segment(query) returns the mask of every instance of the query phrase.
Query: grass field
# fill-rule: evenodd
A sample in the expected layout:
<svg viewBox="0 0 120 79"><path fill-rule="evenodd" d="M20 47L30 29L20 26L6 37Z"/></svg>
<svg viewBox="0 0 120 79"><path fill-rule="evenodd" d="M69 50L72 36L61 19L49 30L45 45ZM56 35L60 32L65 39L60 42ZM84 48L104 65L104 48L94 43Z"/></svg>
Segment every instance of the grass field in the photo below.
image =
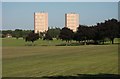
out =
<svg viewBox="0 0 120 79"><path fill-rule="evenodd" d="M8 46L6 47L11 46L24 46L28 44L33 44L30 42L24 42L26 41L21 38L18 39L14 38L3 38L2 40L2 44L0 44L0 45L4 46ZM43 40L45 41L38 39L40 40L38 40L33 43L37 46L53 46L62 44L67 43L65 41L57 40L51 41ZM119 38L115 38L114 42L117 43L119 43L120 42L120 38L118 39ZM105 42L109 44L110 44L110 41ZM1 39L0 38L0 40L1 40Z"/></svg>
<svg viewBox="0 0 120 79"><path fill-rule="evenodd" d="M54 42L42 41L41 40L34 42L37 44L38 42L38 46L27 46L23 45L26 43L21 39L18 40L14 39L3 39L3 56L3 77L36 77L58 75L68 75L87 74L95 74L102 73L113 74L117 74L118 72L118 45L89 45L73 46L51 46L56 44L62 43L62 41L52 41ZM40 44L42 45L47 44L52 45L50 46L39 46Z"/></svg>
<svg viewBox="0 0 120 79"><path fill-rule="evenodd" d="M26 41L21 38L18 39L14 38L3 38L2 41L2 46L24 46L28 44L32 44L32 42L24 42ZM38 40L33 43L37 46L46 46L47 45L52 46L57 45L63 43L65 43L65 41L57 40L51 41L43 40L45 41L38 39L40 40Z"/></svg>

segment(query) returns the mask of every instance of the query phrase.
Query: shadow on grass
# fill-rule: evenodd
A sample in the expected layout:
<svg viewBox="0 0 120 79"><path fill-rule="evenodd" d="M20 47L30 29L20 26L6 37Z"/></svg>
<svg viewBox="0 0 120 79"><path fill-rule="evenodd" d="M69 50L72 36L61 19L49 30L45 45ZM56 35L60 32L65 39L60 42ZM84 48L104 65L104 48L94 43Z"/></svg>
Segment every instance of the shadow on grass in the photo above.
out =
<svg viewBox="0 0 120 79"><path fill-rule="evenodd" d="M86 45L83 43L65 43L56 45L57 46L79 46ZM110 43L100 44L90 43L85 44L87 45L110 45ZM120 43L114 43L114 44L111 45L113 45L118 45Z"/></svg>
<svg viewBox="0 0 120 79"><path fill-rule="evenodd" d="M29 43L25 44L25 46L37 46L37 44L32 43Z"/></svg>
<svg viewBox="0 0 120 79"><path fill-rule="evenodd" d="M93 74L94 75L90 74L79 74L75 76L50 76L36 77L4 77L1 79L119 79L120 77L120 75L116 74L95 74L97 75Z"/></svg>
<svg viewBox="0 0 120 79"><path fill-rule="evenodd" d="M87 74L79 74L76 76L52 76L46 77L48 76L42 78L51 79L116 79L120 78L120 75L114 74L99 74L95 75Z"/></svg>
<svg viewBox="0 0 120 79"><path fill-rule="evenodd" d="M65 43L56 45L57 46L79 46L83 44L77 43Z"/></svg>

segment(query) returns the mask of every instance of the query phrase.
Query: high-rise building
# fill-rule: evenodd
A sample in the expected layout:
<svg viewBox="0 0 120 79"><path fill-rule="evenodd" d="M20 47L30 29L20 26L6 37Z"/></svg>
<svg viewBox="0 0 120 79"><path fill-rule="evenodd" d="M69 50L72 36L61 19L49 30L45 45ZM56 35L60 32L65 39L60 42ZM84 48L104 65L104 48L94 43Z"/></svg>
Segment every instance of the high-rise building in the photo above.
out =
<svg viewBox="0 0 120 79"><path fill-rule="evenodd" d="M79 27L79 14L73 13L68 13L66 14L65 15L65 27L69 28L70 29L74 31L72 32L76 32L77 30L78 25Z"/></svg>
<svg viewBox="0 0 120 79"><path fill-rule="evenodd" d="M42 12L38 12L34 13L34 32L37 33L44 32L48 30L48 13Z"/></svg>

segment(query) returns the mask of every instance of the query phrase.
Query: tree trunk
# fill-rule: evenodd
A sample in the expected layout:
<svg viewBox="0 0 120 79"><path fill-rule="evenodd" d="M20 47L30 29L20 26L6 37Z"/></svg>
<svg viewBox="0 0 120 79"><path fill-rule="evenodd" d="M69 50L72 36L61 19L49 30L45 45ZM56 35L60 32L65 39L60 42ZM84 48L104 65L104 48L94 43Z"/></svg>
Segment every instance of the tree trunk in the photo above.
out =
<svg viewBox="0 0 120 79"><path fill-rule="evenodd" d="M102 44L104 44L104 39L103 42Z"/></svg>
<svg viewBox="0 0 120 79"><path fill-rule="evenodd" d="M68 42L69 44L69 39Z"/></svg>
<svg viewBox="0 0 120 79"><path fill-rule="evenodd" d="M86 45L86 41L85 39L84 45Z"/></svg>
<svg viewBox="0 0 120 79"><path fill-rule="evenodd" d="M113 45L114 43L114 38L111 39L112 43Z"/></svg>
<svg viewBox="0 0 120 79"><path fill-rule="evenodd" d="M85 38L84 45L86 45L87 39L86 41L86 36Z"/></svg>
<svg viewBox="0 0 120 79"><path fill-rule="evenodd" d="M15 38L18 40L18 37Z"/></svg>

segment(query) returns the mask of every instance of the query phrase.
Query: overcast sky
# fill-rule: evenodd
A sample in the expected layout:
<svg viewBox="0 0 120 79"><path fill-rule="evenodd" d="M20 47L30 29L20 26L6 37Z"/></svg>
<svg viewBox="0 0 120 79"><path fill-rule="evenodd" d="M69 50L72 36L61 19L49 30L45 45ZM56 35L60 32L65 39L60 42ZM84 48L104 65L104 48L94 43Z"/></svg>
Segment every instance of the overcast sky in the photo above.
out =
<svg viewBox="0 0 120 79"><path fill-rule="evenodd" d="M48 12L49 23L49 27L60 27L60 28L64 27L65 23L64 24L65 18L65 13L67 13L74 12L79 14L80 16L80 24L90 25L94 25L98 22L103 22L104 20L113 18L118 19L118 3L116 2L3 2L2 5L2 29L34 29L34 20L33 18L34 12L39 12L43 11Z"/></svg>

